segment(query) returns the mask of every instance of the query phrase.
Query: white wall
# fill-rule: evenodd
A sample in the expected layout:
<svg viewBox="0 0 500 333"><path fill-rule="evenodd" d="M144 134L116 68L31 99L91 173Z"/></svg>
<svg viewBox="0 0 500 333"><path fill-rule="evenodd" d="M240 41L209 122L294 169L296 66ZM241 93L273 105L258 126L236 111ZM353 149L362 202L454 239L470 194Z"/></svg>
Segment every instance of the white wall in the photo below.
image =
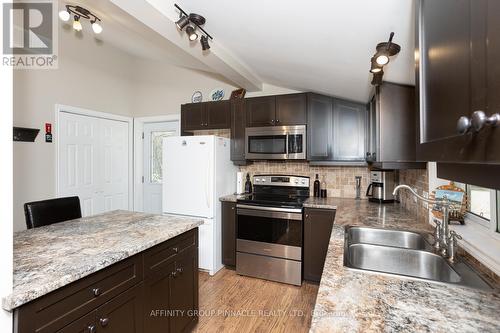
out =
<svg viewBox="0 0 500 333"><path fill-rule="evenodd" d="M0 214L1 222L0 227L0 299L12 292L12 268L13 264L12 260L13 250L13 225L6 221L12 221L12 170L13 166L12 161L12 114L6 110L12 110L13 88L13 75L11 67L4 66L0 66L0 85L2 88L0 94L0 107L2 111L0 117L0 150L2 153L2 171L0 175ZM0 332L12 332L12 313L0 309ZM2 36L3 24L0 24L0 36Z"/></svg>

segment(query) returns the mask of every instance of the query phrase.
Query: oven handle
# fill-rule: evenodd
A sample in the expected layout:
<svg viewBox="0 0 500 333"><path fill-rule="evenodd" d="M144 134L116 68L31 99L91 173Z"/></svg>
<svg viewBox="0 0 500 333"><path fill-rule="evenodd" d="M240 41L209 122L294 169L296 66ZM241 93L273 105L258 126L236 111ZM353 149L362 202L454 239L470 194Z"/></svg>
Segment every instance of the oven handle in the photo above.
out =
<svg viewBox="0 0 500 333"><path fill-rule="evenodd" d="M272 207L258 206L241 204L237 204L236 208L242 208L254 210L267 211L283 212L292 213L302 213L302 209L300 208L286 208Z"/></svg>
<svg viewBox="0 0 500 333"><path fill-rule="evenodd" d="M276 219L291 220L302 221L302 213L294 213L279 211L275 211L259 210L243 208L237 208L237 216L243 216L260 217Z"/></svg>

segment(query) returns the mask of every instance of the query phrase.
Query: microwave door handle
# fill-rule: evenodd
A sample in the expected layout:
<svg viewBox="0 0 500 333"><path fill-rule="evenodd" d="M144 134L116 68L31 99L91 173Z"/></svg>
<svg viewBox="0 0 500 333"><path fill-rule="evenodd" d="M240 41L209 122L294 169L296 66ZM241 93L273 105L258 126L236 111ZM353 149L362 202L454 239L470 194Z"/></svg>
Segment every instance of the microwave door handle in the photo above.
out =
<svg viewBox="0 0 500 333"><path fill-rule="evenodd" d="M289 133L286 133L286 158L289 159Z"/></svg>

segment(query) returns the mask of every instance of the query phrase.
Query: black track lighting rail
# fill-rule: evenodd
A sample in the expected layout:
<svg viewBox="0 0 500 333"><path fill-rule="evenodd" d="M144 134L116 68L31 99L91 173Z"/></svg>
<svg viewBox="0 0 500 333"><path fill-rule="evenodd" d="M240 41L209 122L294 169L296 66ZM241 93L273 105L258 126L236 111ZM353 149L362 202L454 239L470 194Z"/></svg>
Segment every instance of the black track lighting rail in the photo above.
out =
<svg viewBox="0 0 500 333"><path fill-rule="evenodd" d="M68 13L73 14L79 18L83 18L86 19L91 20L91 23L99 21L101 21L101 19L87 9L80 6L70 5L65 5L66 9Z"/></svg>
<svg viewBox="0 0 500 333"><path fill-rule="evenodd" d="M196 22L196 20L191 20L190 18L190 22L194 24L199 29L209 38L213 41L213 37ZM180 17L185 16L189 18L191 14L186 13L181 7L176 4L174 4L175 8L177 8L180 12ZM204 23L204 18L203 21Z"/></svg>

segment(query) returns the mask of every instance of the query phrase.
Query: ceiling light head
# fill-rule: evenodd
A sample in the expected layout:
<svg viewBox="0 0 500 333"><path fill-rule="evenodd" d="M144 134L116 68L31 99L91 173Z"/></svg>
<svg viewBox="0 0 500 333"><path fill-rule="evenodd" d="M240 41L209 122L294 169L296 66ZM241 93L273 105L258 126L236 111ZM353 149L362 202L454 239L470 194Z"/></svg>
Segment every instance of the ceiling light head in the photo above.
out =
<svg viewBox="0 0 500 333"><path fill-rule="evenodd" d="M96 21L92 21L91 24L92 28L94 32L94 33L99 34L101 33L103 29L101 25Z"/></svg>
<svg viewBox="0 0 500 333"><path fill-rule="evenodd" d="M383 75L384 73L382 69L380 72L376 73L373 74L373 78L372 79L371 84L375 86L378 86L382 84Z"/></svg>
<svg viewBox="0 0 500 333"><path fill-rule="evenodd" d="M377 63L375 56L371 58L371 67L370 72L373 73L378 73L382 71L382 66Z"/></svg>
<svg viewBox="0 0 500 333"><path fill-rule="evenodd" d="M66 10L61 10L59 13L59 18L63 21L68 21L71 17L70 13Z"/></svg>
<svg viewBox="0 0 500 333"><path fill-rule="evenodd" d="M179 20L175 22L176 25L179 30L183 30L185 26L189 23L189 18L186 16L181 16Z"/></svg>
<svg viewBox="0 0 500 333"><path fill-rule="evenodd" d="M375 55L375 59L376 63L380 66L383 66L389 63L389 56L386 52L382 51L383 52L378 53Z"/></svg>
<svg viewBox="0 0 500 333"><path fill-rule="evenodd" d="M209 40L208 42L208 37L206 36L202 36L200 40L201 46L202 46L202 50L205 51L210 49Z"/></svg>
<svg viewBox="0 0 500 333"><path fill-rule="evenodd" d="M190 41L194 41L198 39L198 35L196 34L195 29L193 26L189 25L186 28L186 32L188 35Z"/></svg>
<svg viewBox="0 0 500 333"><path fill-rule="evenodd" d="M79 16L75 15L74 17L73 28L74 30L79 32L80 31L82 30L82 26L79 20L80 19Z"/></svg>

